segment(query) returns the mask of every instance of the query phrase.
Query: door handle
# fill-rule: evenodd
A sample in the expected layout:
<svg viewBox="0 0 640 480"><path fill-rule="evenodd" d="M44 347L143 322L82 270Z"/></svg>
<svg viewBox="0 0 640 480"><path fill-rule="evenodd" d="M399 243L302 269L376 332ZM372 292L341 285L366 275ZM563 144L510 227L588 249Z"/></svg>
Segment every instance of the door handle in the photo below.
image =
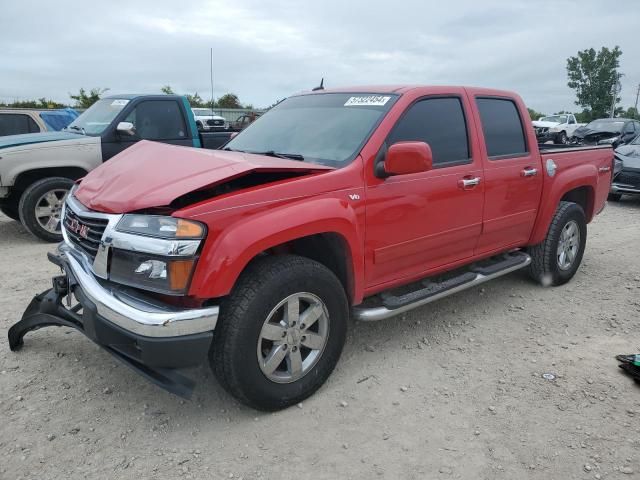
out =
<svg viewBox="0 0 640 480"><path fill-rule="evenodd" d="M521 174L524 177L536 176L538 172L539 171L535 168L528 167L524 169L523 169Z"/></svg>
<svg viewBox="0 0 640 480"><path fill-rule="evenodd" d="M603 167L599 167L599 172L601 173L605 173L610 171L612 167L606 166Z"/></svg>
<svg viewBox="0 0 640 480"><path fill-rule="evenodd" d="M460 188L464 189L468 189L472 188L476 186L480 183L480 177L476 177L472 178L464 178L460 180L459 180L458 184Z"/></svg>

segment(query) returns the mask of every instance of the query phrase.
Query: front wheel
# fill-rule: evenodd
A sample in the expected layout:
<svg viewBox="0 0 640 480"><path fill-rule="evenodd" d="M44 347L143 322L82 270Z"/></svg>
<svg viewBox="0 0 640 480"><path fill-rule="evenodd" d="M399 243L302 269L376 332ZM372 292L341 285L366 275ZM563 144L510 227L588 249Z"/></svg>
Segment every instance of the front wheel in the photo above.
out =
<svg viewBox="0 0 640 480"><path fill-rule="evenodd" d="M74 184L73 180L62 177L52 177L37 181L28 187L21 196L18 209L21 223L33 236L48 242L62 242L61 223L61 211L67 194Z"/></svg>
<svg viewBox="0 0 640 480"><path fill-rule="evenodd" d="M349 313L347 297L341 283L332 272L320 263L299 256L286 255L262 258L256 261L243 273L231 294L221 305L221 313L210 355L211 368L222 385L240 401L256 409L271 411L281 409L298 403L314 393L331 374L340 356L345 340Z"/></svg>
<svg viewBox="0 0 640 480"><path fill-rule="evenodd" d="M558 143L561 144L568 144L568 138L566 132L562 131L558 136Z"/></svg>
<svg viewBox="0 0 640 480"><path fill-rule="evenodd" d="M543 285L560 285L569 281L575 274L580 265L586 244L587 232L585 213L577 203L562 201L557 208L545 239L542 243L529 248L529 253L532 259L529 269L530 275Z"/></svg>

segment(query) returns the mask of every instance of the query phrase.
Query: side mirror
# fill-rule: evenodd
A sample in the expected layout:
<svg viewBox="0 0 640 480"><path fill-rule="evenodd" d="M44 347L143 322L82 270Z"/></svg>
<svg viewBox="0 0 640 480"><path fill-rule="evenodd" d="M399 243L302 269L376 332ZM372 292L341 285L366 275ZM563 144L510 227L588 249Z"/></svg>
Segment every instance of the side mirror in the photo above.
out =
<svg viewBox="0 0 640 480"><path fill-rule="evenodd" d="M231 133L229 138L231 139L235 138L238 134L240 132L233 132Z"/></svg>
<svg viewBox="0 0 640 480"><path fill-rule="evenodd" d="M431 170L433 165L433 160L431 148L427 143L416 141L409 141L407 142L399 142L392 145L388 149L384 163L384 172L388 175L399 175L423 172Z"/></svg>
<svg viewBox="0 0 640 480"><path fill-rule="evenodd" d="M134 136L135 134L135 126L130 122L119 122L116 128L116 129L118 133L130 136Z"/></svg>

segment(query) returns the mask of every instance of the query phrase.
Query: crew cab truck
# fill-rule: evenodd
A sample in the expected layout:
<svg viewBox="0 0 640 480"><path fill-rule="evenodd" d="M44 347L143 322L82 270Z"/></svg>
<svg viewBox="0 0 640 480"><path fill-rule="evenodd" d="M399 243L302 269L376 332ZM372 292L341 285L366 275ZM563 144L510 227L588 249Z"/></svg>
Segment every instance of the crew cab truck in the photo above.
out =
<svg viewBox="0 0 640 480"><path fill-rule="evenodd" d="M562 285L575 275L585 250L588 223L603 209L610 188L613 153L610 147L553 148L540 152L523 100L513 93L479 88L393 86L316 91L290 97L264 115L216 152L141 141L87 175L65 200L62 245L48 258L64 272L53 279L53 288L36 296L9 332L10 349L20 349L26 332L51 324L75 328L157 384L185 396L195 384L175 369L208 361L221 384L242 402L258 409L273 410L296 404L316 391L329 376L341 355L350 316L363 321L382 320L519 269L527 269L534 279L546 285Z"/></svg>
<svg viewBox="0 0 640 480"><path fill-rule="evenodd" d="M208 148L217 148L228 140L231 134L226 132L198 133L191 109L185 97L170 95L116 95L99 100L62 131L7 136L0 138L0 210L14 220L20 220L27 230L38 238L48 241L57 242L62 241L60 215L65 196L75 181L110 158L143 139L177 145Z"/></svg>

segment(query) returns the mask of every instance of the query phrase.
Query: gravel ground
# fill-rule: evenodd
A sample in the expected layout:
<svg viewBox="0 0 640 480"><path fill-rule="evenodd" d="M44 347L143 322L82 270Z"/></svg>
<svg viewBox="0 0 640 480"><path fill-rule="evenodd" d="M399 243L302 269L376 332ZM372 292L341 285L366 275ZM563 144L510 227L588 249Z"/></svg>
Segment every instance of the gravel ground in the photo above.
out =
<svg viewBox="0 0 640 480"><path fill-rule="evenodd" d="M275 414L258 413L238 404L219 387L206 366L188 371L200 383L191 401L184 401L150 384L76 332L52 327L28 335L21 353L9 352L5 330L18 319L34 293L47 289L56 270L44 257L52 246L35 241L17 224L0 215L0 331L0 479L161 478L315 478L392 478L539 479L640 478L640 388L618 370L614 354L640 352L640 201L629 200L609 206L589 228L589 240L582 267L570 285L543 289L519 272L386 322L353 325L341 361L326 385L303 404ZM542 373L554 373L555 381L542 378Z"/></svg>

